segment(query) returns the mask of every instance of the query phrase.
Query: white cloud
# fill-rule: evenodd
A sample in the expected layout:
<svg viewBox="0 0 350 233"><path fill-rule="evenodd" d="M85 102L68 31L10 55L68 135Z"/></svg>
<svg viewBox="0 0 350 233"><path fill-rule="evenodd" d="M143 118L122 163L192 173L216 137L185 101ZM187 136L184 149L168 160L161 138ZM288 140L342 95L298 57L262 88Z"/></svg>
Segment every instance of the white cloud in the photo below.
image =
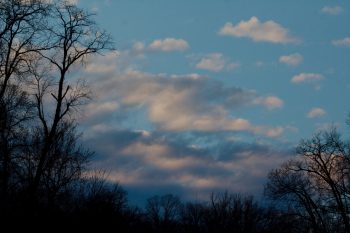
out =
<svg viewBox="0 0 350 233"><path fill-rule="evenodd" d="M343 12L343 8L339 6L332 6L334 7L328 6L326 6L322 8L321 11L322 13L330 15L338 15L342 13Z"/></svg>
<svg viewBox="0 0 350 233"><path fill-rule="evenodd" d="M132 70L126 70L121 73L111 76L107 74L103 77L96 78L94 85L95 88L94 93L103 98L103 101L108 102L115 101L118 105L120 112L125 108L132 109L142 108L148 116L148 122L160 130L173 131L178 132L191 130L200 131L231 131L244 132L269 136L274 135L268 132L274 127L262 125L255 125L248 120L240 117L231 115L231 110L243 105L250 105L257 95L254 91L244 90L234 87L225 87L222 83L197 74L182 75L150 74ZM283 102L275 97L267 97L260 103L270 109L281 107ZM109 103L102 107L107 111L113 109ZM97 116L96 119L100 118L105 116Z"/></svg>
<svg viewBox="0 0 350 233"><path fill-rule="evenodd" d="M254 102L256 104L260 104L264 106L270 110L277 108L279 108L283 107L284 101L279 98L275 96L270 96L266 97L261 97L257 98Z"/></svg>
<svg viewBox="0 0 350 233"><path fill-rule="evenodd" d="M350 37L348 37L341 39L337 40L333 40L332 43L334 46L350 46Z"/></svg>
<svg viewBox="0 0 350 233"><path fill-rule="evenodd" d="M298 39L290 35L289 31L283 27L279 24L271 20L264 22L260 22L258 18L254 16L249 19L251 20L246 21L242 21L235 25L230 22L228 22L220 29L219 34L221 35L237 37L246 37L251 39L255 41L264 41L274 43L288 43L297 42Z"/></svg>
<svg viewBox="0 0 350 233"><path fill-rule="evenodd" d="M326 111L324 109L316 107L317 108L313 108L307 113L307 117L310 118L316 118L324 116L326 113Z"/></svg>
<svg viewBox="0 0 350 233"><path fill-rule="evenodd" d="M213 54L209 54L200 59L200 60L196 65L195 67L199 69L203 69L215 72L219 72L225 70L232 70L240 66L239 65L238 63L230 63L228 59L223 56L223 54L219 53L211 53Z"/></svg>
<svg viewBox="0 0 350 233"><path fill-rule="evenodd" d="M295 66L299 64L303 61L303 56L298 53L293 53L295 54L285 55L284 55L279 58L279 62L284 63L290 66Z"/></svg>
<svg viewBox="0 0 350 233"><path fill-rule="evenodd" d="M182 39L168 38L164 38L166 39L158 39L153 41L148 47L150 50L155 51L169 52L174 51L183 51L189 48L189 46L188 42Z"/></svg>
<svg viewBox="0 0 350 233"><path fill-rule="evenodd" d="M88 63L85 67L85 72L87 72L93 74L102 74L111 73L116 70L117 62L118 59L121 54L117 52L110 52L102 56L98 56L100 55L90 57Z"/></svg>
<svg viewBox="0 0 350 233"><path fill-rule="evenodd" d="M96 102L88 104L84 109L84 113L83 120L92 122L93 121L97 121L101 122L101 119L105 118L109 115L116 111L119 107L119 104L115 101L106 101L104 102Z"/></svg>
<svg viewBox="0 0 350 233"><path fill-rule="evenodd" d="M324 76L320 74L314 73L300 73L299 75L295 75L291 80L291 82L296 84L304 82L316 82L321 80L324 79Z"/></svg>

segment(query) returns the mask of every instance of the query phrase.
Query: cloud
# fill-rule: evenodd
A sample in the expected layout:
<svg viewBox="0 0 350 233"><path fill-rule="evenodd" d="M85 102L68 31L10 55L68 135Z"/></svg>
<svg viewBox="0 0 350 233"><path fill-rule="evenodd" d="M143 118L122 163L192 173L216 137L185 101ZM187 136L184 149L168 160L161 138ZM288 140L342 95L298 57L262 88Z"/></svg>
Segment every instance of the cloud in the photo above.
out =
<svg viewBox="0 0 350 233"><path fill-rule="evenodd" d="M117 62L118 64L118 59L122 56L121 52L111 52L107 53L103 56L94 56L90 57L88 61L84 71L90 74L98 75L99 74L110 74L114 72L118 67Z"/></svg>
<svg viewBox="0 0 350 233"><path fill-rule="evenodd" d="M299 74L294 76L291 80L292 83L296 84L304 82L316 82L324 79L324 76L320 74L314 73L301 73Z"/></svg>
<svg viewBox="0 0 350 233"><path fill-rule="evenodd" d="M232 70L240 66L239 65L238 63L230 63L229 59L224 57L224 55L220 53L211 53L213 54L209 54L201 58L197 64L195 66L196 68L201 69L207 70L215 72L219 72L225 70Z"/></svg>
<svg viewBox="0 0 350 233"><path fill-rule="evenodd" d="M158 39L153 41L148 47L149 50L154 51L170 52L173 51L183 51L189 48L189 46L188 42L182 39L168 38L164 38L166 39Z"/></svg>
<svg viewBox="0 0 350 233"><path fill-rule="evenodd" d="M274 149L270 146L257 143L249 143L227 141L228 135L212 134L208 137L204 135L192 135L185 137L181 134L155 131L145 134L140 131L123 131L113 130L85 140L86 144L95 144L97 160L95 166L107 169L110 175L109 179L118 182L129 190L141 190L144 200L151 195L158 194L163 190L174 193L182 192L183 198L188 199L200 198L207 199L211 192L228 190L234 192L250 192L255 193L261 190L268 172L290 156L288 151ZM215 141L219 144L211 145L197 141Z"/></svg>
<svg viewBox="0 0 350 233"><path fill-rule="evenodd" d="M145 47L145 44L142 42L138 41L134 43L132 47L133 51L142 51L140 52L144 51Z"/></svg>
<svg viewBox="0 0 350 233"><path fill-rule="evenodd" d="M118 110L120 106L120 105L117 101L111 100L112 101L105 100L107 101L100 101L102 102L97 101L90 103L86 106L84 107L83 112L84 113L82 119L83 123L95 124L99 125L97 129L101 129L101 122L106 122L110 116L112 114Z"/></svg>
<svg viewBox="0 0 350 233"><path fill-rule="evenodd" d="M339 6L332 6L334 7L328 6L326 6L322 8L321 11L322 13L330 15L338 15L342 13L343 12L343 8Z"/></svg>
<svg viewBox="0 0 350 233"><path fill-rule="evenodd" d="M251 131L252 127L249 121L240 118L234 119L228 118L228 114L226 106L236 107L246 102L254 94L242 90L238 88L224 88L219 82L213 82L206 78L193 78L193 75L186 77L177 76L176 78L172 78L162 75L155 75L131 71L123 79L124 87L119 91L123 103L129 105L140 105L147 106L148 116L150 120L163 130L179 131L190 130L212 131L219 130L232 130L241 131L246 130ZM217 103L221 99L227 103Z"/></svg>
<svg viewBox="0 0 350 233"><path fill-rule="evenodd" d="M277 128L271 128L266 131L266 136L270 137L274 138L272 137L277 137L281 135L284 131L284 128L280 127L275 127Z"/></svg>
<svg viewBox="0 0 350 233"><path fill-rule="evenodd" d="M333 40L332 43L334 46L350 46L350 37L348 37L341 39L337 40Z"/></svg>
<svg viewBox="0 0 350 233"><path fill-rule="evenodd" d="M310 118L316 118L324 116L326 113L326 111L324 109L316 107L317 108L313 108L307 113L307 117Z"/></svg>
<svg viewBox="0 0 350 233"><path fill-rule="evenodd" d="M105 122L106 115L115 116L116 114L129 119L124 121L130 126L127 122L132 118L138 122L148 122L151 126L161 130L184 132L193 130L207 132L229 131L240 132L270 136L269 130L276 127L260 125L255 125L247 119L237 116L232 115L232 111L242 106L251 106L254 101L259 97L254 91L241 89L236 87L225 87L222 82L205 77L198 74L178 75L156 74L146 73L131 69L127 69L123 71L114 71L114 74L108 73L102 73L97 76L92 73L90 73L94 88L93 92L98 96L98 103L106 114L101 113L97 114L92 113L90 109L99 109L99 107L94 106L89 109L85 122L94 122L98 124L98 129L102 129L98 121L99 117ZM281 107L283 103L276 97L268 97L253 104L263 105L269 109ZM115 109L109 108L112 103L119 107ZM98 61L100 64L104 61ZM116 111L112 114L110 111Z"/></svg>
<svg viewBox="0 0 350 233"><path fill-rule="evenodd" d="M271 20L264 22L260 22L257 17L253 16L247 21L242 21L235 25L230 22L228 22L220 29L219 34L225 36L242 37L246 37L251 39L254 41L262 41L274 43L291 43L298 42L298 39L290 35L289 31L283 27L279 24Z"/></svg>
<svg viewBox="0 0 350 233"><path fill-rule="evenodd" d="M274 141L284 133L286 127L257 124L239 114L241 108L255 108L260 105L268 109L281 108L284 102L275 96L261 96L255 91L228 85L219 80L195 73L185 74L155 74L140 71L135 64L135 59L139 54L136 50L147 50L147 46L142 43L127 51L121 51L114 55L109 55L93 59L93 63L87 66L84 74L89 82L95 97L93 103L87 105L83 114L84 120L80 126L84 132L83 142L88 147L92 145L96 155L93 162L93 167L105 169L109 172L111 181L117 181L127 189L131 199L145 199L151 195L171 192L180 195L184 198L200 198L207 199L210 193L214 191L250 192L255 193L261 190L268 171L276 167L290 155L286 152L275 149L263 141ZM98 71L99 64L105 66ZM232 138L242 138L242 140L232 140Z"/></svg>
<svg viewBox="0 0 350 233"><path fill-rule="evenodd" d="M275 96L269 96L267 97L259 97L253 102L256 104L260 104L266 107L270 110L277 108L279 108L283 107L284 103L281 99Z"/></svg>
<svg viewBox="0 0 350 233"><path fill-rule="evenodd" d="M294 54L280 56L279 61L280 63L284 63L290 66L295 66L299 64L303 61L303 56L298 53L294 53Z"/></svg>

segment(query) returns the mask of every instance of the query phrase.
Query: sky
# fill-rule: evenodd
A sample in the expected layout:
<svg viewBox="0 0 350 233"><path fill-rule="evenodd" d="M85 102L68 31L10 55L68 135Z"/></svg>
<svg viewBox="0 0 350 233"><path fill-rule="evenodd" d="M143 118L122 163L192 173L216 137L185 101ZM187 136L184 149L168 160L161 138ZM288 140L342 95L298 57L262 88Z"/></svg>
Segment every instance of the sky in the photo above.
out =
<svg viewBox="0 0 350 233"><path fill-rule="evenodd" d="M306 1L244 0L80 0L74 2L80 7L96 14L95 20L99 26L111 34L115 43L116 51L108 51L102 56L95 56L89 59L80 75L88 81L93 94L93 100L82 109L80 120L84 143L96 152L92 163L95 168L106 170L111 181L119 182L129 193L129 198L136 203L140 203L153 195L172 193L189 200L205 200L211 192L224 191L261 195L269 171L294 156L295 147L301 139L310 137L316 132L334 124L346 137L350 132L346 122L350 109L349 103L350 91L350 1L331 0Z"/></svg>

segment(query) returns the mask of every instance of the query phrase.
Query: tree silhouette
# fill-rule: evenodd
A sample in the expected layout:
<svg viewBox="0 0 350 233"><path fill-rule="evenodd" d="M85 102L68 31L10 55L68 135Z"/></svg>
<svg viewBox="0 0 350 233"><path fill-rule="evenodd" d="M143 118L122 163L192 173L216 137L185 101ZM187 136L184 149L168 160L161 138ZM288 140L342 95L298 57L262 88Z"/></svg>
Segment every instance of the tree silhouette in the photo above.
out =
<svg viewBox="0 0 350 233"><path fill-rule="evenodd" d="M46 35L47 40L50 41L49 49L37 51L41 58L48 63L49 68L54 77L48 77L35 75L35 85L37 89L35 96L35 103L40 124L40 128L42 136L42 147L38 155L36 168L33 179L30 185L30 192L34 198L46 169L50 169L51 163L47 162L52 160L52 149L56 139L67 121L72 122L72 116L74 109L81 105L88 98L89 94L83 82L79 81L75 84L70 83L68 73L74 64L81 62L88 56L110 48L111 43L109 35L97 27L90 14L80 9L73 5L64 2L62 3L54 4L51 8L48 20L48 27L43 31ZM46 103L49 97L51 102L52 109L48 109Z"/></svg>
<svg viewBox="0 0 350 233"><path fill-rule="evenodd" d="M92 20L93 15L65 1L50 1L34 0L28 1L18 0L0 1L0 178L0 200L1 214L8 215L8 210L14 213L18 210L13 207L24 208L36 215L42 210L49 211L60 208L57 205L60 198L69 192L72 184L78 182L87 168L87 163L92 153L80 146L74 114L80 105L84 104L89 97L89 91L84 80L71 81L70 70L75 66L82 63L89 56L112 48L111 38L107 33L99 29L96 23Z"/></svg>
<svg viewBox="0 0 350 233"><path fill-rule="evenodd" d="M317 133L315 136L308 140L302 140L297 148L298 157L282 165L280 168L269 173L269 181L266 187L266 191L267 195L276 200L290 201L294 207L300 210L299 213L304 217L306 213L314 232L329 232L340 231L349 232L349 210L348 206L349 172L349 144L342 139L336 130L333 128L329 130Z"/></svg>
<svg viewBox="0 0 350 233"><path fill-rule="evenodd" d="M16 189L17 179L18 174L16 169L20 166L18 162L20 152L25 145L24 140L28 135L27 125L29 120L33 118L33 106L29 95L24 86L30 79L28 62L33 58L35 52L41 50L45 43L37 36L43 25L42 20L46 14L48 6L40 1L32 1L31 4L25 4L19 0L0 1L0 193L1 197L0 205L5 215L9 207L13 193Z"/></svg>
<svg viewBox="0 0 350 233"><path fill-rule="evenodd" d="M181 202L178 197L171 194L160 196L153 196L147 200L146 209L146 213L150 223L151 223L153 229L157 232L173 232L176 228L177 222L179 219L181 208Z"/></svg>

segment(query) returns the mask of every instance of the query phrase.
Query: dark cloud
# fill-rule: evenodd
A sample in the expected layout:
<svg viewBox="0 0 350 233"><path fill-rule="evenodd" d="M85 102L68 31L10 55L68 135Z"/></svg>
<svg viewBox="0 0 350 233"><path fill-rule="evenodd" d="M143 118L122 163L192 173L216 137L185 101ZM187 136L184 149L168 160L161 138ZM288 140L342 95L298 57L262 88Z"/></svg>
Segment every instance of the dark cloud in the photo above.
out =
<svg viewBox="0 0 350 233"><path fill-rule="evenodd" d="M269 145L265 145L254 142L248 143L229 140L230 134L217 134L215 146L202 143L196 144L201 137L215 138L215 134L208 136L202 133L202 136L196 135L158 131L150 132L145 131L111 130L85 139L84 143L96 148L96 159L93 166L106 169L110 175L110 179L123 185L130 193L132 199L137 202L144 200L151 195L166 193L172 193L180 195L186 199L207 198L211 192L227 190L238 192L261 194L267 173L271 169L276 167L290 156L289 151L277 150Z"/></svg>

